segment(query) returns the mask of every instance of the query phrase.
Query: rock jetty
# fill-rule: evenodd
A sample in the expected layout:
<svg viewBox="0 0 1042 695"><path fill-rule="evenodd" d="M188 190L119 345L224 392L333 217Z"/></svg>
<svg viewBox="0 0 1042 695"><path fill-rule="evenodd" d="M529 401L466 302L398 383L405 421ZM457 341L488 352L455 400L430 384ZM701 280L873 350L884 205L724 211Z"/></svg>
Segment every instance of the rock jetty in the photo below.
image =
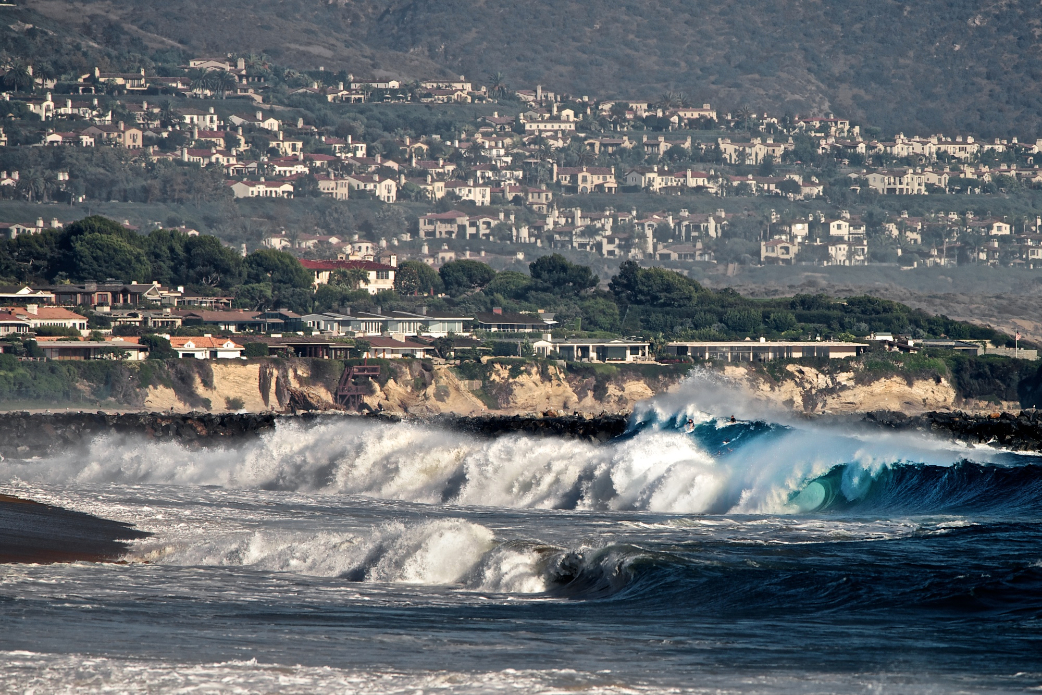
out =
<svg viewBox="0 0 1042 695"><path fill-rule="evenodd" d="M902 413L889 411L868 412L863 421L887 428L902 431L926 431L973 444L986 444L994 447L1017 451L1042 451L1042 412L1034 410L1024 410L1017 413L1004 412L987 415L976 415L959 412L929 412L915 416L909 416Z"/></svg>
<svg viewBox="0 0 1042 695"><path fill-rule="evenodd" d="M0 454L6 458L24 458L53 455L106 434L133 434L156 440L177 441L188 447L201 447L217 445L252 435L275 427L276 416L270 413L228 414L195 413L181 414L139 413L110 414L102 412L92 413L41 413L13 412L0 415Z"/></svg>

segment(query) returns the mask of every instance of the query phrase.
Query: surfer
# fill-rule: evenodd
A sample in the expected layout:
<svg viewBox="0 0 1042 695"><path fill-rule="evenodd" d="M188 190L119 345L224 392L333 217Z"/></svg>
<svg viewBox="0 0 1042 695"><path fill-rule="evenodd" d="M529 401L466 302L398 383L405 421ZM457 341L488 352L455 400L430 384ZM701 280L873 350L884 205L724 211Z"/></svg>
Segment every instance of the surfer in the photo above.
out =
<svg viewBox="0 0 1042 695"><path fill-rule="evenodd" d="M736 421L736 419L734 415L733 414L730 418L730 422L733 423L737 422Z"/></svg>
<svg viewBox="0 0 1042 695"><path fill-rule="evenodd" d="M695 425L693 419L689 418L686 423L685 430L686 433L690 433L694 431Z"/></svg>

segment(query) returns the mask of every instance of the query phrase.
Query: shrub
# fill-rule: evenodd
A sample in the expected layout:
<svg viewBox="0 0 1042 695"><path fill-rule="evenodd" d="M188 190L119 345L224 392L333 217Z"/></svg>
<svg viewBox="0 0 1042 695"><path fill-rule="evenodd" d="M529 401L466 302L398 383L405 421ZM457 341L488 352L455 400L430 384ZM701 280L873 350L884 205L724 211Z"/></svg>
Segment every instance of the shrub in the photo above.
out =
<svg viewBox="0 0 1042 695"><path fill-rule="evenodd" d="M243 355L248 358L252 358L267 357L269 353L268 351L268 347L265 343L255 342L248 343L244 343L244 348Z"/></svg>

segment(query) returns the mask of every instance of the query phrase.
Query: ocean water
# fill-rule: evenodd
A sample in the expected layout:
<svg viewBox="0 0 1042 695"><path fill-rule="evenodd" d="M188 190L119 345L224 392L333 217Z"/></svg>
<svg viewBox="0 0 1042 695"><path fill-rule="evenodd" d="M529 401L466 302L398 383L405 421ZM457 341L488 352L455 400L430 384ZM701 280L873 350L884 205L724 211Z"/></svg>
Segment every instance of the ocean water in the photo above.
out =
<svg viewBox="0 0 1042 695"><path fill-rule="evenodd" d="M0 692L471 693L881 693L1038 692L1042 683L1042 459L911 435L798 423L739 401L726 388L693 382L679 392L643 405L625 436L606 444L514 435L485 440L418 424L387 424L335 417L310 427L292 423L226 450L196 452L130 437L100 437L82 451L46 460L0 462L0 491L135 524L153 536L132 543L123 564L0 565Z"/></svg>

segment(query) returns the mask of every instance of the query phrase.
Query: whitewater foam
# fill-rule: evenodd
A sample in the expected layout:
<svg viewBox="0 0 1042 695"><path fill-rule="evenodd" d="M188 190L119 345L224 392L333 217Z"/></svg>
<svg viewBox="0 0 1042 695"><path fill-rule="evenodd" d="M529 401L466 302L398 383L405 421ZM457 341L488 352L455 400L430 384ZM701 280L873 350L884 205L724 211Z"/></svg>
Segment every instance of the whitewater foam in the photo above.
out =
<svg viewBox="0 0 1042 695"><path fill-rule="evenodd" d="M96 438L86 449L59 457L24 462L0 461L0 482L75 484L211 485L229 489L253 489L328 494L356 494L374 498L425 503L544 509L639 510L668 513L789 513L802 510L791 499L809 482L840 465L846 465L841 493L850 501L862 496L880 471L905 461L948 467L966 452L949 444L919 436L875 433L870 437L810 427L761 427L755 431L743 423L717 425L702 419L710 434L723 432L712 443L683 433L675 412L661 420L645 411L642 429L631 436L602 445L573 440L515 434L487 440L413 423L387 424L343 418L311 426L288 422L239 448L192 452L175 443L156 443L129 436L111 435ZM982 452L977 458L985 460L994 453Z"/></svg>
<svg viewBox="0 0 1042 695"><path fill-rule="evenodd" d="M445 519L429 522L408 524L397 522L384 524L363 533L347 532L296 532L286 529L246 530L224 534L184 537L174 541L140 542L126 558L131 561L180 566L250 567L259 570L327 577L340 577L353 581L431 585L460 585L471 589L503 593L538 593L546 590L543 558L531 544L497 543L493 532L484 526L460 519Z"/></svg>

